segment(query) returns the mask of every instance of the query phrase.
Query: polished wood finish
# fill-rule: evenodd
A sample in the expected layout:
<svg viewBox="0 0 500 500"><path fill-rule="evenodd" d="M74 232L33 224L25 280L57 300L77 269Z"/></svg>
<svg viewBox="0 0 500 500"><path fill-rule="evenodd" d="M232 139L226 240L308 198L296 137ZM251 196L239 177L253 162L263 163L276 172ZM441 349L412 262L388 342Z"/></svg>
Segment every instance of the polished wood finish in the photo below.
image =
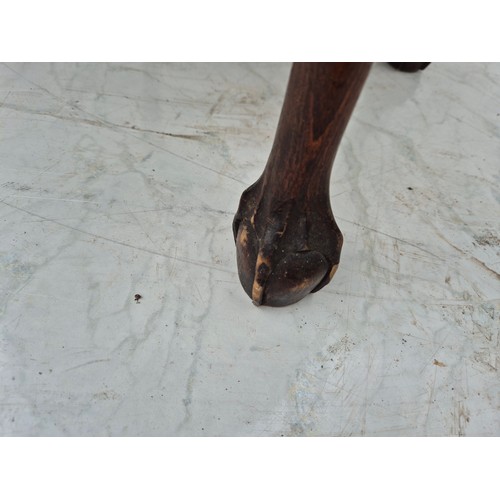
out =
<svg viewBox="0 0 500 500"><path fill-rule="evenodd" d="M256 305L284 306L297 302L309 293L318 291L331 280L339 264L343 238L334 218L330 205L329 188L332 165L343 134L369 72L371 63L295 63L292 68L285 98L273 146L265 170L259 179L242 194L238 210L234 218L233 229L236 246L239 277L244 289Z"/></svg>

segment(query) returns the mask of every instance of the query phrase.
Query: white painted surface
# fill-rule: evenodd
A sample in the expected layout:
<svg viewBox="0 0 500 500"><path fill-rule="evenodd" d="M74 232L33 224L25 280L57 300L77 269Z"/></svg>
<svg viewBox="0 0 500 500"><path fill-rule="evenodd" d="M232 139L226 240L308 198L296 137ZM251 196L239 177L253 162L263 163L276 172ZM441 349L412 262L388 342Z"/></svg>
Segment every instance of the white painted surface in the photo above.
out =
<svg viewBox="0 0 500 500"><path fill-rule="evenodd" d="M344 138L335 164L331 189L333 209L345 239L340 268L330 286L293 306L281 309L255 308L238 283L231 223L242 190L259 176L269 153L288 77L290 64L10 64L0 66L0 381L0 434L5 435L249 435L253 436L426 435L500 435L500 280L499 182L500 162L500 64L433 64L423 73L410 75L395 72L385 64L375 64ZM138 305L133 299L136 292L144 296Z"/></svg>

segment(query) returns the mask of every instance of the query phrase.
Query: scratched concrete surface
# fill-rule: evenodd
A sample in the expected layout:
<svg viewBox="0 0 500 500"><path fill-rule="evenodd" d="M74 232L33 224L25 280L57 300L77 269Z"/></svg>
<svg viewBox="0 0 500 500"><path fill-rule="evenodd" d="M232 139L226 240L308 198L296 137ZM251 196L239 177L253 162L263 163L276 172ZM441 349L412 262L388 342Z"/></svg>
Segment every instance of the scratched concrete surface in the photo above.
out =
<svg viewBox="0 0 500 500"><path fill-rule="evenodd" d="M433 64L422 74L399 74L384 64L375 64L344 138L333 171L331 191L333 209L345 240L340 268L330 286L295 305L283 309L255 308L238 284L231 224L241 191L258 178L269 153L291 65L287 64L10 64L0 65L0 389L0 434L6 436L351 436L500 436L499 326L500 274L500 64Z"/></svg>

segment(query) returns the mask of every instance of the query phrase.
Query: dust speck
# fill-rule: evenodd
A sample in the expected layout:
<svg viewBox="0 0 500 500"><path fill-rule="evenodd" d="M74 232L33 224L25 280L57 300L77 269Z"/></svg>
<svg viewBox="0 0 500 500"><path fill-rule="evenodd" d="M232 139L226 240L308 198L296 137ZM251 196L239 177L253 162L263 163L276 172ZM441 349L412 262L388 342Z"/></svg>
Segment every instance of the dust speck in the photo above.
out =
<svg viewBox="0 0 500 500"><path fill-rule="evenodd" d="M446 364L442 362L435 359L433 361L434 366L435 365L441 367L445 367L446 365Z"/></svg>

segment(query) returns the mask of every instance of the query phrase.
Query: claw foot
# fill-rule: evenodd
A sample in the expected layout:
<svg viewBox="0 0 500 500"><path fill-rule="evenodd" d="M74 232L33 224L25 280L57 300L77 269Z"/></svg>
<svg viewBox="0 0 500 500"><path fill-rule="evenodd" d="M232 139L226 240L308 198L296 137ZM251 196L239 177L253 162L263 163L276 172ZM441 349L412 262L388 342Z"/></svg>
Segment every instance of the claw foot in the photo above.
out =
<svg viewBox="0 0 500 500"><path fill-rule="evenodd" d="M259 181L242 194L239 208L234 220L233 229L237 252L238 273L242 286L255 305L264 305L278 307L296 303L310 293L318 291L332 279L338 266L343 239L340 231L335 222L329 206L308 203L304 200L268 200L260 195L262 190Z"/></svg>

